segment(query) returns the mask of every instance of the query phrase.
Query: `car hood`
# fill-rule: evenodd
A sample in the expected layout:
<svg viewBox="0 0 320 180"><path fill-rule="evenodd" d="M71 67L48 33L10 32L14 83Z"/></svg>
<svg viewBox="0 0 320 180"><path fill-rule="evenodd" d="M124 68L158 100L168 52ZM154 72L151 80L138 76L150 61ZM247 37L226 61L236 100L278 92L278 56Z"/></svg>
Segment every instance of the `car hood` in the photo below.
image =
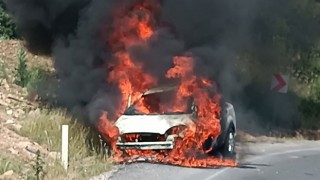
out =
<svg viewBox="0 0 320 180"><path fill-rule="evenodd" d="M178 115L123 115L116 121L115 125L119 128L120 134L131 133L154 133L165 134L166 131L175 126L183 125L187 125L191 123L192 123L191 116L190 114L186 114L180 115L182 114Z"/></svg>

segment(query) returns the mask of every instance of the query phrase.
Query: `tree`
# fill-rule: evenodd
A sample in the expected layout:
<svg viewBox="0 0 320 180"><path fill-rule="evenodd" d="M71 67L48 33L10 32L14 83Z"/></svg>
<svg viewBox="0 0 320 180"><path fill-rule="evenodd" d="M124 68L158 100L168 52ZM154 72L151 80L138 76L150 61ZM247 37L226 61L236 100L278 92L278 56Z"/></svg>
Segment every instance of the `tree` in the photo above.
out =
<svg viewBox="0 0 320 180"><path fill-rule="evenodd" d="M8 13L5 6L4 2L1 0L0 1L0 39L13 39L18 38L17 31L16 32L16 27L12 19Z"/></svg>

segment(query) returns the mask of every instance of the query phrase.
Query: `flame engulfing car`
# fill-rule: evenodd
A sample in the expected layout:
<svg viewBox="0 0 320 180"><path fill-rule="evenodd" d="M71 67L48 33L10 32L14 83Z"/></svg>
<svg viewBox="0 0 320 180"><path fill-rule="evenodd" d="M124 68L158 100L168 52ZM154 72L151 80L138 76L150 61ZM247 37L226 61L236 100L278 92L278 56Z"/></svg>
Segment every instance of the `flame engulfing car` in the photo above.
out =
<svg viewBox="0 0 320 180"><path fill-rule="evenodd" d="M181 112L172 109L172 104L177 91L177 86L164 86L151 89L141 95L139 99L127 108L123 115L116 121L115 125L119 130L120 135L116 144L119 149L159 150L169 150L174 148L175 144L175 138L184 138L184 129L197 121L198 110L197 105L194 101L193 97L189 97L185 102L186 102L187 111ZM221 132L218 137L209 137L203 144L204 150L212 153L217 151L222 152L224 156L233 156L235 152L236 118L234 108L230 103L224 102L220 100L221 112L220 118ZM139 104L143 99L144 107L148 108L148 113L142 109ZM204 89L210 93L210 89Z"/></svg>

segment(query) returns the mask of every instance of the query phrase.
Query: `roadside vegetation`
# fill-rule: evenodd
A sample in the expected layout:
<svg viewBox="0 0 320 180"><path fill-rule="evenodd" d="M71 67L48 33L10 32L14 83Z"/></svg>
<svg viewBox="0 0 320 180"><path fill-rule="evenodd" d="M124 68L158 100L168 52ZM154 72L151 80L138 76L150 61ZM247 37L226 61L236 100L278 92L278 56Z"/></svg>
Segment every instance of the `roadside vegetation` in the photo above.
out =
<svg viewBox="0 0 320 180"><path fill-rule="evenodd" d="M22 127L17 133L23 136L27 137L45 147L46 151L42 151L35 149L29 149L34 155L32 160L28 161L1 151L0 158L0 180L2 174L13 174L15 171L15 176L30 180L73 179L86 179L110 170L113 168L112 162L99 150L100 146L98 145L94 146L95 136L90 129L81 125L68 116L66 112L62 110L42 110L30 114L23 120ZM67 173L63 168L60 161L61 139L61 125L64 124L69 125L69 167Z"/></svg>
<svg viewBox="0 0 320 180"><path fill-rule="evenodd" d="M49 159L43 155L43 152L38 151L32 152L35 154L35 158L30 167L34 175L28 178L43 179L56 179L54 178L65 179L75 178L77 179L88 178L112 169L112 164L101 150L102 144L98 141L97 136L90 128L84 126L69 115L66 110L53 108L49 109L45 106L29 114L22 119L22 128L16 132L22 136L27 137L41 145L45 146L49 154ZM29 94L38 91L38 85L45 81L50 77L50 73L39 67L29 67L27 63L26 51L22 48L19 48L17 55L18 62L15 71L15 83L19 86L26 89ZM64 170L60 163L61 139L61 129L62 125L69 125L69 164L68 173Z"/></svg>
<svg viewBox="0 0 320 180"><path fill-rule="evenodd" d="M17 43L20 45L13 47L9 47L10 44L18 44L13 42L8 44L8 47L2 47L2 49L9 49L9 51L4 51L0 56L0 82L2 90L0 96L0 111L7 112L8 115L12 115L15 124L18 123L18 128L10 126L7 127L20 136L27 138L43 147L42 149L28 149L32 157L31 159L7 152L7 149L0 149L0 178L15 179L21 178L30 180L55 179L87 179L94 176L112 169L113 165L108 158L102 148L104 145L96 133L90 128L79 123L64 109L57 108L52 106L52 97L57 81L54 76L54 72L45 64L38 63L30 53L23 47L23 43ZM16 28L2 0L0 0L0 41L10 41L15 40L20 41ZM61 143L61 125L69 125L69 167L67 173L63 168L60 161ZM11 100L5 101L1 101L1 96L6 98L9 96L18 102L27 104L25 109L17 105L10 105ZM26 114L16 117L12 112L16 109L22 109ZM50 103L45 97L49 95ZM12 92L16 93L13 96Z"/></svg>
<svg viewBox="0 0 320 180"><path fill-rule="evenodd" d="M15 83L23 88L26 88L29 93L32 93L37 92L40 87L40 85L44 83L46 81L50 79L51 73L40 67L29 67L27 63L29 61L28 60L26 56L26 50L21 47L18 49L17 54L18 63L16 68L15 69Z"/></svg>
<svg viewBox="0 0 320 180"><path fill-rule="evenodd" d="M0 63L0 78L3 79L7 79L7 73L5 68L5 64L4 63Z"/></svg>
<svg viewBox="0 0 320 180"><path fill-rule="evenodd" d="M12 155L5 153L1 153L0 156L0 175L4 174L4 173L9 171L11 170L17 172L21 172L21 171L23 168L23 162L17 161L16 160Z"/></svg>
<svg viewBox="0 0 320 180"><path fill-rule="evenodd" d="M320 129L320 116L319 112L320 96L320 26L320 2L311 0L273 0L261 2L257 6L254 20L248 31L252 40L249 45L243 45L239 52L239 60L237 66L241 76L246 77L251 89L255 90L247 92L248 97L247 101L256 102L262 102L249 107L258 112L265 117L262 123L264 125L273 118L273 107L275 103L270 102L270 99L282 99L288 103L279 105L279 116L286 113L291 114L295 113L295 117L282 118L283 123L275 124L275 126L282 126L282 128L309 129ZM271 78L273 73L282 73L290 76L289 91L287 94L270 94L270 87ZM263 102L268 102L271 107L266 107ZM287 108L281 110L281 106ZM264 107L258 106L263 103Z"/></svg>
<svg viewBox="0 0 320 180"><path fill-rule="evenodd" d="M88 178L94 176L112 169L112 164L107 157L103 157L101 152L100 154L100 149L96 149L89 143L94 141L94 135L89 128L83 126L75 121L63 110L42 110L28 115L23 121L22 127L19 133L23 136L28 137L37 142L46 146L51 155L51 158L55 158L49 164L48 161L44 161L42 170L44 174L45 179L50 179L59 177L63 180L63 177L84 178ZM69 125L69 169L67 174L60 164L59 160L61 147L61 125Z"/></svg>
<svg viewBox="0 0 320 180"><path fill-rule="evenodd" d="M8 13L7 13L3 2L1 0L0 5L0 25L1 23L0 30L0 39L10 39L17 38L18 36L16 29L16 28L12 19Z"/></svg>

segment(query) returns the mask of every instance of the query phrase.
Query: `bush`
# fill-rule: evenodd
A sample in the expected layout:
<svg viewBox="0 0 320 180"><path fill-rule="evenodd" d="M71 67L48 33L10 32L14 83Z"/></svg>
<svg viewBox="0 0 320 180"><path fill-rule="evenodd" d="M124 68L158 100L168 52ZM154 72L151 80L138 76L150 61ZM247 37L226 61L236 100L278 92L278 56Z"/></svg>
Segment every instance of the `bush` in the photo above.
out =
<svg viewBox="0 0 320 180"><path fill-rule="evenodd" d="M26 52L21 48L20 48L17 55L18 57L18 67L14 70L16 70L15 77L16 75L16 83L21 86L24 87L27 85L29 77L29 73L27 69L27 65Z"/></svg>
<svg viewBox="0 0 320 180"><path fill-rule="evenodd" d="M22 87L26 87L28 91L31 91L37 89L39 84L46 79L49 75L45 70L38 68L28 68L26 54L25 50L21 49L20 48L17 55L18 59L18 65L16 69L15 70L16 84Z"/></svg>
<svg viewBox="0 0 320 180"><path fill-rule="evenodd" d="M26 86L27 90L30 92L39 88L40 83L47 79L47 78L49 75L49 73L44 70L40 68L30 68L32 69L28 70L28 80Z"/></svg>
<svg viewBox="0 0 320 180"><path fill-rule="evenodd" d="M302 101L299 107L299 110L302 116L301 127L305 129L319 129L320 127L320 110L319 112L320 107L320 103L310 99L306 99L308 100L302 100Z"/></svg>
<svg viewBox="0 0 320 180"><path fill-rule="evenodd" d="M12 19L8 13L6 11L2 1L0 1L1 2L0 5L0 39L13 39L18 38L17 31L16 32L16 27Z"/></svg>

